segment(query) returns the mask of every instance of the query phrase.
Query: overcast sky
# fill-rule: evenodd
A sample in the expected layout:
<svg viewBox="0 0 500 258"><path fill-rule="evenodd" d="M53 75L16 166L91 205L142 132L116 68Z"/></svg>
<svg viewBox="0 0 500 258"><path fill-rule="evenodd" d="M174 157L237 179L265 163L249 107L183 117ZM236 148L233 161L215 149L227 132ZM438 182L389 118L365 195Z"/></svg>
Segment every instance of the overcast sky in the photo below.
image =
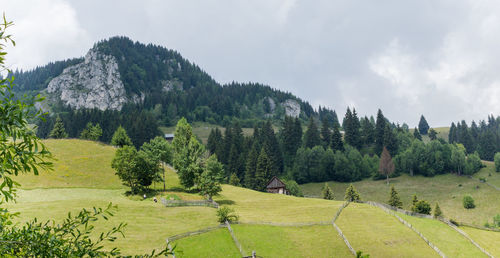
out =
<svg viewBox="0 0 500 258"><path fill-rule="evenodd" d="M499 1L439 1L435 0L395 1L318 0L314 1L286 0L228 0L170 1L164 0L122 1L87 0L83 1L47 0L0 0L0 8L15 25L11 30L18 46L8 49L7 63L12 68L31 68L61 59L83 56L96 41L117 35L122 35L144 43L155 43L180 52L184 57L197 64L221 83L236 81L245 82L250 81L263 83L294 94L309 102L316 108L320 105L335 109L341 120L348 106L355 107L360 115L374 115L379 107L391 121L406 122L411 126L417 125L420 115L424 114L431 126L448 126L451 122L463 119L467 121L485 119L488 114L500 115L500 6Z"/></svg>

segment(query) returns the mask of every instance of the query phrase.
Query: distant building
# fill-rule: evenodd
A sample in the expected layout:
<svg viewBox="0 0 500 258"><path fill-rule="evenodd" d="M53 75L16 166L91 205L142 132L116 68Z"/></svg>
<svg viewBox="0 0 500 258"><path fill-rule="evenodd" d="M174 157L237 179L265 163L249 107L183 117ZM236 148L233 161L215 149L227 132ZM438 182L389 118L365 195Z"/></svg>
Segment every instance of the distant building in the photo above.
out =
<svg viewBox="0 0 500 258"><path fill-rule="evenodd" d="M266 188L267 190L267 192L272 193L284 194L288 195L289 193L287 189L286 191L286 187L284 183L279 179L275 176L269 181L269 182Z"/></svg>
<svg viewBox="0 0 500 258"><path fill-rule="evenodd" d="M165 134L164 137L167 141L172 141L174 138L174 134Z"/></svg>

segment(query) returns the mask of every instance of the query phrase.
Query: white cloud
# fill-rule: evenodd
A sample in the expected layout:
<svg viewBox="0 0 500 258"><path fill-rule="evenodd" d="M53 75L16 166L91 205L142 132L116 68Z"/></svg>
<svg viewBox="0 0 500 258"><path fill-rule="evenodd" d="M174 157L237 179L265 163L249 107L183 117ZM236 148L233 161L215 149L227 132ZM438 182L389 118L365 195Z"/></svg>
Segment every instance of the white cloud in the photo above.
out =
<svg viewBox="0 0 500 258"><path fill-rule="evenodd" d="M7 62L10 68L22 68L27 69L53 61L82 56L85 52L92 44L92 40L84 29L80 26L76 17L77 13L67 2L60 0L33 0L29 1L9 1L3 2L1 8L5 13L7 19L14 22L9 33L13 35L17 46L8 48Z"/></svg>

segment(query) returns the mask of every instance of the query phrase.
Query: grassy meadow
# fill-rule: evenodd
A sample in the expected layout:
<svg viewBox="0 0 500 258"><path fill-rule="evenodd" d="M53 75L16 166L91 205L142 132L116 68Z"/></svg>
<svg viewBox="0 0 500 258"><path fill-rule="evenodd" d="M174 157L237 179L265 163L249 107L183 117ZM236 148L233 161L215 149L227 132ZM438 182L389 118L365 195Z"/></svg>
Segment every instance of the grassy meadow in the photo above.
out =
<svg viewBox="0 0 500 258"><path fill-rule="evenodd" d="M411 201L413 194L417 194L418 198L426 200L430 203L433 209L436 202L438 202L445 217L454 219L458 221L471 223L482 227L486 221L491 221L494 216L500 213L500 200L498 197L499 191L488 185L480 182L477 179L447 174L430 177L416 176L412 177L406 174L404 174L398 177L390 179L390 184L394 185L400 196L403 203L404 209L411 210ZM371 179L368 179L352 183L361 195L362 200L367 201L374 201L384 203L388 202L390 189L385 180L375 181ZM321 196L321 190L325 183L309 183L300 186L305 196ZM332 181L328 183L334 193L335 200L341 200L344 198L345 190L351 183L343 183ZM462 202L463 196L469 194L475 199L476 209L465 209ZM491 166L485 167L478 173L489 173ZM500 177L499 173L494 175Z"/></svg>
<svg viewBox="0 0 500 258"><path fill-rule="evenodd" d="M165 246L167 237L218 225L215 208L201 207L178 207L166 208L160 203L153 202L151 196L144 200L139 196L126 196L126 189L110 167L115 149L104 144L79 140L46 140L45 143L54 154L54 170L42 172L38 175L23 175L16 178L21 184L16 203L8 203L7 207L14 212L20 212L17 223L33 219L61 221L70 212L74 214L83 208L106 207L110 202L117 206L114 216L107 220L99 220L95 225L97 234L122 222L127 223L124 239L120 237L113 243L107 243L106 247L119 247L125 255L147 253ZM302 198L264 193L224 184L222 193L214 198L220 204L233 208L240 217L240 222L249 224L233 224L233 229L248 256L254 250L263 257L349 257L349 251L332 225L294 226L290 224L297 223L331 221L341 204L347 184L331 182L336 199L332 201L315 198ZM433 257L437 254L412 231L390 215L377 208L362 204L350 204L342 213L337 221L338 226L342 229L354 248L375 257L411 256L422 257ZM498 193L476 179L446 175L429 178L404 176L391 180L402 196L407 208L413 192L432 203L437 200L446 216L469 222L483 223L488 218L491 222L492 214L498 213ZM239 257L239 252L233 242L227 229L222 229L176 240L176 256L181 257ZM433 239L453 256L456 249L471 257L478 257L477 252L466 243L458 247L462 240L439 221L413 222L429 239ZM383 181L366 180L355 183L364 200L387 201L389 188ZM183 191L176 174L170 167L166 167L166 192L158 193L157 197L175 196L185 200L195 200L203 198L197 194ZM469 228L463 228L467 233L496 256L500 255L498 244L500 233ZM476 201L477 208L472 210L460 209L462 194L472 194ZM318 195L323 184L309 184L301 186L306 194ZM493 168L490 164L479 173L487 173ZM493 174L488 181L494 183L498 175ZM155 184L154 189L162 189L164 184ZM276 225L256 225L259 223L275 223Z"/></svg>

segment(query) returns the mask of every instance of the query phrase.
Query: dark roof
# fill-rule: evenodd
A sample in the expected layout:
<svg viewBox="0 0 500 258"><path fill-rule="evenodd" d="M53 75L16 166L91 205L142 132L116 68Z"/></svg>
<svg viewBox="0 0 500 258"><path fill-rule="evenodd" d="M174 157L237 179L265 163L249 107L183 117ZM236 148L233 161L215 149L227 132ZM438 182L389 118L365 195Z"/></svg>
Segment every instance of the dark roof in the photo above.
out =
<svg viewBox="0 0 500 258"><path fill-rule="evenodd" d="M285 184L279 179L275 176L269 181L268 185L267 183L267 188L285 188Z"/></svg>

